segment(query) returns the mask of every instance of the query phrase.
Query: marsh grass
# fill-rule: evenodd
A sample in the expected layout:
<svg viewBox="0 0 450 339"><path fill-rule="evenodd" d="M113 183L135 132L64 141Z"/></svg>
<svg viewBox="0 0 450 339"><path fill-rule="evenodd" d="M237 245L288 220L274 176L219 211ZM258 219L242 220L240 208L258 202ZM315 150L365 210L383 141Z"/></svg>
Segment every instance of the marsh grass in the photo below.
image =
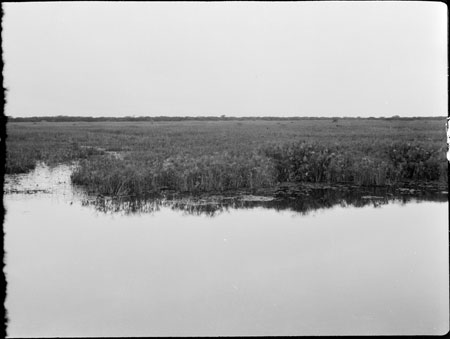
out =
<svg viewBox="0 0 450 339"><path fill-rule="evenodd" d="M95 147L84 147L78 142L65 133L66 129L60 129L57 125L44 128L41 126L32 126L32 128L23 128L20 126L8 126L8 135L6 141L6 157L5 172L8 174L25 173L33 170L38 162L44 162L51 166L80 159L84 159L99 154L103 154L104 152Z"/></svg>
<svg viewBox="0 0 450 339"><path fill-rule="evenodd" d="M278 173L277 180L292 182L307 182L350 183L368 186L379 186L387 184L393 184L403 181L434 181L447 182L446 146L436 147L419 141L409 142L388 141L375 142L368 144L360 143L352 145L324 145L318 142L308 142L302 141L270 146L264 149L265 154L274 161Z"/></svg>
<svg viewBox="0 0 450 339"><path fill-rule="evenodd" d="M130 195L143 196L164 190L173 190L181 192L219 192L242 189L250 189L265 187L269 187L275 184L275 170L271 161L267 158L257 154L241 157L224 153L222 154L206 155L196 158L181 155L170 157L161 162L145 163L134 161L125 161L111 157L99 157L82 161L71 177L73 183L86 186L98 193L106 195Z"/></svg>
<svg viewBox="0 0 450 339"><path fill-rule="evenodd" d="M144 195L165 190L184 192L222 192L230 190L253 190L276 185L283 182L342 183L372 186L398 183L404 181L432 181L447 182L447 173L445 120L378 121L361 119L339 119L339 127L326 120L312 120L283 122L271 121L206 121L156 122L33 123L8 123L6 173L16 173L30 171L38 160L51 165L75 160L79 160L79 165L72 175L72 183L84 186L90 191L107 195ZM117 152L121 157L113 157L108 151Z"/></svg>

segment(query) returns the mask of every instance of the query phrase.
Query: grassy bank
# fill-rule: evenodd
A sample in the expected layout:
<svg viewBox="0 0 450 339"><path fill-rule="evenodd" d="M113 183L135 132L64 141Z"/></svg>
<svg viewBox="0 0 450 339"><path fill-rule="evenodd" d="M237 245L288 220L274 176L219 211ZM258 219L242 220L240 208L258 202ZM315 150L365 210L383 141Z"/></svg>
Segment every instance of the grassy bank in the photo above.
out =
<svg viewBox="0 0 450 339"><path fill-rule="evenodd" d="M166 122L24 123L8 123L6 173L26 172L33 168L36 161L43 161L52 164L81 159L79 168L72 174L72 181L94 192L109 195L143 195L165 189L183 192L220 192L230 190L252 190L265 187L271 187L281 182L306 182L351 183L361 185L376 185L393 184L405 181L447 182L447 170L445 120L420 120L402 121L390 120L341 119L337 122L329 120L265 121L186 121ZM111 156L108 151L119 152L121 158Z"/></svg>

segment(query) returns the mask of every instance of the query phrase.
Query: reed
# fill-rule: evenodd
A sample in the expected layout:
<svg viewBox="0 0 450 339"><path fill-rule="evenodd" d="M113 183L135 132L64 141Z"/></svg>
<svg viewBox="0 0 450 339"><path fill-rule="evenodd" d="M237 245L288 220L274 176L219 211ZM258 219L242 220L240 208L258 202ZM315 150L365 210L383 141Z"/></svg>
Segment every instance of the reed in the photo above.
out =
<svg viewBox="0 0 450 339"><path fill-rule="evenodd" d="M141 196L165 190L172 190L180 192L220 192L243 189L253 189L272 186L276 183L275 178L275 170L269 159L255 153L245 158L224 153L194 158L183 156L170 157L159 163L145 164L137 162L125 161L106 156L82 161L72 174L71 179L74 184L86 186L92 191L106 195L134 195Z"/></svg>
<svg viewBox="0 0 450 339"><path fill-rule="evenodd" d="M277 172L277 181L300 182L352 183L357 185L376 186L406 181L436 181L447 182L447 170L446 147L435 148L421 142L410 142L378 143L376 150L370 145L358 144L359 149L351 148L344 148L337 145L323 145L317 142L310 142L301 141L279 145L272 145L264 149L265 154L274 161Z"/></svg>
<svg viewBox="0 0 450 339"><path fill-rule="evenodd" d="M223 192L233 190L256 190L260 188L273 187L282 182L347 183L359 185L379 185L394 184L406 181L437 181L447 184L447 173L445 119L439 120L398 121L355 119L339 119L339 127L326 120L260 121L182 121L164 122L8 123L6 173L18 173L32 170L37 161L42 161L50 165L78 160L79 165L72 175L72 183L80 185L91 191L107 195L144 195L169 189L178 192Z"/></svg>

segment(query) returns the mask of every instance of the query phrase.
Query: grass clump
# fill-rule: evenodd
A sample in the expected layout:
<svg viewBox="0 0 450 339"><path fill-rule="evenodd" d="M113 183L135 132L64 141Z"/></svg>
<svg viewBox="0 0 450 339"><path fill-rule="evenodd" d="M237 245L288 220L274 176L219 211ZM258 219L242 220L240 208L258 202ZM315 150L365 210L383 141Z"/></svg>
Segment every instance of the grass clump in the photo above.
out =
<svg viewBox="0 0 450 339"><path fill-rule="evenodd" d="M32 147L30 147L23 150L13 149L6 153L6 157L5 172L7 174L13 174L26 173L34 169L36 166L37 159L39 159L39 155L35 154L39 151Z"/></svg>
<svg viewBox="0 0 450 339"><path fill-rule="evenodd" d="M254 153L244 156L233 155L226 152L192 158L181 155L167 158L162 164L156 176L156 180L159 184L175 190L195 192L221 191L244 189L251 189L272 186L275 182L275 170L271 161L267 158L261 155Z"/></svg>
<svg viewBox="0 0 450 339"><path fill-rule="evenodd" d="M447 171L446 148L443 146L438 149L433 149L422 143L398 143L398 142L391 145L386 152L395 170L397 177L398 178L405 180L447 181Z"/></svg>
<svg viewBox="0 0 450 339"><path fill-rule="evenodd" d="M436 149L429 145L418 142L411 142L379 143L375 149L372 145L359 144L351 148L338 145L326 145L316 142L299 141L280 145L271 145L264 149L265 154L274 161L277 172L277 180L281 182L304 182L349 183L368 186L377 186L406 181L436 181L447 182L447 161L445 155L446 147L441 147Z"/></svg>
<svg viewBox="0 0 450 339"><path fill-rule="evenodd" d="M39 129L15 128L10 131L6 140L6 156L5 173L10 174L26 173L33 170L38 162L43 162L51 166L76 160L85 159L94 155L102 154L105 152L95 147L83 146L81 142L66 134L55 126L57 128L49 128L46 130Z"/></svg>
<svg viewBox="0 0 450 339"><path fill-rule="evenodd" d="M263 187L269 187L276 183L275 178L275 169L269 159L255 153L244 158L226 153L207 155L195 158L181 155L170 157L161 162L156 161L152 163L138 162L132 159L122 160L109 157L99 157L81 162L79 167L73 172L71 179L73 183L83 185L98 193L106 195L133 195L142 196L166 189L182 192L221 192L229 190L252 189Z"/></svg>
<svg viewBox="0 0 450 339"><path fill-rule="evenodd" d="M86 187L91 191L106 195L124 195L132 193L137 194L153 189L152 182L152 173L148 171L139 171L134 167L116 158L108 156L99 156L88 160L82 160L79 165L71 175L71 179L74 184L82 185Z"/></svg>

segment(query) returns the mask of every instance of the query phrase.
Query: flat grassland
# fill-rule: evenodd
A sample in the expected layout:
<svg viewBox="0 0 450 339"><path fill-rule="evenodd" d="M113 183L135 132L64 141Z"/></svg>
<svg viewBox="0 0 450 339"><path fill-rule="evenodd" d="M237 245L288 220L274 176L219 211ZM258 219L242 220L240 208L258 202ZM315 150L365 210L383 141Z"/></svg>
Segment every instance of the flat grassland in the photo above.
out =
<svg viewBox="0 0 450 339"><path fill-rule="evenodd" d="M21 173L32 170L40 160L50 165L78 160L79 165L72 175L72 182L96 193L113 196L122 195L143 196L168 189L180 192L222 192L236 190L253 190L266 187L272 187L284 182L333 183L348 183L368 186L394 184L405 182L432 182L447 183L447 153L445 119L343 119L336 121L331 119L279 120L172 121L70 122L8 122L7 127L7 140L6 174Z"/></svg>

